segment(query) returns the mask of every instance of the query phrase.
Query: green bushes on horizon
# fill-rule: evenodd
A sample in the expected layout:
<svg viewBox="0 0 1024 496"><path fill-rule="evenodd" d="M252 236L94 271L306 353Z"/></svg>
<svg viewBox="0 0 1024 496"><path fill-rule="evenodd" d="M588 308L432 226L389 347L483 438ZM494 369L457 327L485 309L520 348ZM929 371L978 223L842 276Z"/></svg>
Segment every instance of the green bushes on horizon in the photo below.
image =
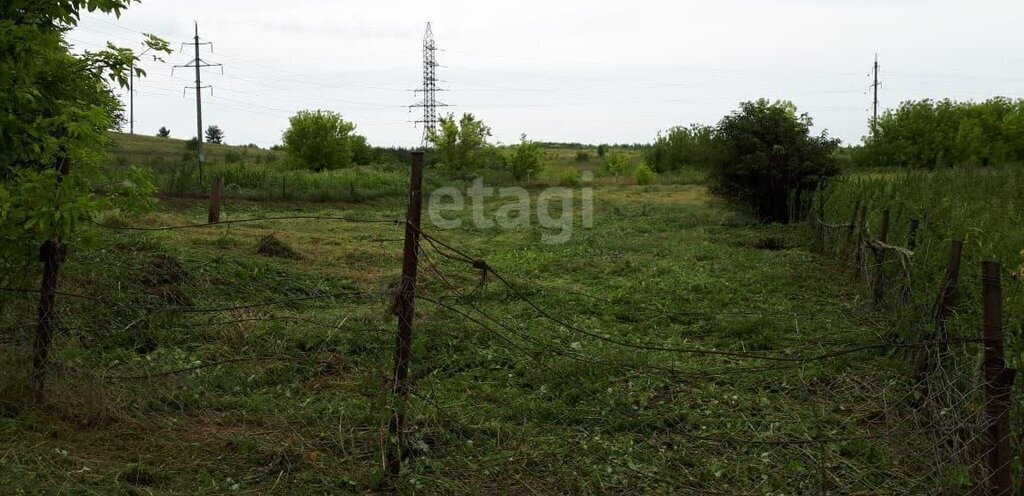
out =
<svg viewBox="0 0 1024 496"><path fill-rule="evenodd" d="M982 102L960 102L947 99L908 101L880 116L875 126L875 132L854 155L856 164L863 167L889 166L893 167L926 169L946 168L956 165L984 166L1024 162L1024 100L998 97Z"/></svg>

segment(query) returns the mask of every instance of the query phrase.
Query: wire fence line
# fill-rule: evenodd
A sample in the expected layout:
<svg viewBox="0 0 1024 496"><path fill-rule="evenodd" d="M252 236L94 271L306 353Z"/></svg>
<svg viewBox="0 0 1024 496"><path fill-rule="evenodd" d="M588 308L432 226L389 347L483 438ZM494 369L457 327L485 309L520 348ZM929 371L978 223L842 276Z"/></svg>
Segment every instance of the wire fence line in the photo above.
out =
<svg viewBox="0 0 1024 496"><path fill-rule="evenodd" d="M760 462L769 467L778 460L799 459L815 465L821 474L815 488L823 494L855 494L864 492L955 492L967 490L977 494L1001 494L994 478L1012 463L998 447L1014 439L1012 430L994 434L990 406L1001 399L990 397L989 388L1006 385L981 376L979 350L992 344L991 337L961 338L939 335L913 343L886 339L817 351L785 349L772 354L632 342L598 332L535 301L520 284L488 262L405 221L358 219L324 216L288 216L173 226L139 228L97 225L114 231L143 233L290 220L322 220L405 226L426 243L417 245L426 273L441 283L440 291L414 296L461 320L476 326L506 345L518 358L557 377L564 372L556 364L557 358L601 370L627 372L629 377L666 381L763 381L778 373L801 373L809 364L850 359L868 369L880 356L903 353L930 356L927 373L920 375L898 371L862 382L855 378L833 377L828 380L842 386L830 389L824 383L798 381L782 392L820 394L820 402L852 409L858 422L803 417L799 410L777 412L777 417L737 408L732 417L717 414L699 419L708 429L665 422L662 410L595 394L591 400L640 434L656 438L675 436L697 446L711 445L716 450L765 450ZM226 327L263 322L303 323L333 329L340 326L304 317L235 314L284 306L322 303L342 299L394 308L401 295L391 288L314 292L310 295L221 306L182 306L173 310L188 320L207 315L232 314L227 320L181 322L166 326L167 330ZM294 355L227 356L181 367L115 373L91 370L68 362L55 363L58 368L106 382L157 381L181 376L194 377L214 369L271 362L316 363L316 354L301 353ZM849 253L861 278L894 262L869 258L868 253L894 252L899 259L913 256L913 251L873 239L864 221L829 225L818 217L820 249L825 250L826 228L850 233L845 242L856 246L838 249ZM94 334L125 332L139 320L168 309L156 303L152 306L43 289L0 288L4 292L78 299L122 311L129 324L87 329ZM485 307L490 279L531 312L536 320L524 327ZM651 474L638 469L638 475L680 488L701 487L702 479ZM659 307L645 307L667 315L712 318L723 315L765 315L771 312L664 312ZM610 357L604 348L574 347L571 339L585 337L624 352ZM412 395L443 415L445 409L427 394L414 390ZM876 450L894 453L895 464L873 463ZM52 309L45 318L59 321L71 316ZM459 270L469 268L461 280L472 282L468 288L460 286ZM674 398L685 391L663 390L665 398ZM446 260L458 266L450 272L441 266ZM593 302L601 297L575 292ZM554 333L540 332L544 321ZM27 322L10 330L32 327ZM428 284L420 284L420 290L434 289ZM609 391L622 386L609 382Z"/></svg>

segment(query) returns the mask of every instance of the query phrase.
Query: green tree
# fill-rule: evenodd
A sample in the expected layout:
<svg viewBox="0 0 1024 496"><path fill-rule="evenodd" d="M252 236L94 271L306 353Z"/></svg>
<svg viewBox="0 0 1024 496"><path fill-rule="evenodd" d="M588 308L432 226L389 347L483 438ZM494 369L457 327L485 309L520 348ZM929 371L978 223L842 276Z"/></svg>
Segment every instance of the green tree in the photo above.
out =
<svg viewBox="0 0 1024 496"><path fill-rule="evenodd" d="M709 180L712 192L735 204L752 210L761 221L789 223L801 214L796 207L803 193L812 191L822 182L839 172L833 154L838 147L838 140L829 138L826 132L817 137L810 134L812 119L806 114L798 115L790 102L772 102L762 99L757 101L741 103L739 110L723 118L717 126L714 137L718 150L711 165Z"/></svg>
<svg viewBox="0 0 1024 496"><path fill-rule="evenodd" d="M607 152L607 146L603 144L600 144L597 148L597 154L599 158L604 158Z"/></svg>
<svg viewBox="0 0 1024 496"><path fill-rule="evenodd" d="M343 120L341 115L335 112L324 110L300 111L290 119L290 125L282 137L284 146L290 159L298 165L317 171L349 167L352 163L355 152L354 145L356 124Z"/></svg>
<svg viewBox="0 0 1024 496"><path fill-rule="evenodd" d="M523 133L519 144L511 147L511 152L507 160L507 166L514 179L518 181L531 177L535 177L541 170L542 166L543 150L538 143L529 141Z"/></svg>
<svg viewBox="0 0 1024 496"><path fill-rule="evenodd" d="M1024 100L1013 100L1005 98L993 98L983 102L959 102L951 100L924 100L903 102L898 108L887 111L878 118L873 135L865 139L864 145L854 156L856 164L866 166L889 166L910 168L933 169L958 165L981 165L1024 162Z"/></svg>
<svg viewBox="0 0 1024 496"><path fill-rule="evenodd" d="M437 159L441 166L451 174L457 176L467 176L476 173L487 163L494 159L488 151L490 147L487 140L491 135L491 131L482 121L477 119L472 114L466 113L456 122L454 115L450 114L440 120L439 129L429 135L428 139L436 150Z"/></svg>
<svg viewBox="0 0 1024 496"><path fill-rule="evenodd" d="M606 173L617 177L627 175L629 172L629 163L627 157L621 152L613 150L605 155L602 164L602 170Z"/></svg>
<svg viewBox="0 0 1024 496"><path fill-rule="evenodd" d="M164 138L169 138L170 136L170 131L167 127L162 127L158 130L157 137Z"/></svg>
<svg viewBox="0 0 1024 496"><path fill-rule="evenodd" d="M205 138L206 142L210 143L219 144L223 144L224 138L224 133L219 126L215 125L210 125L205 132Z"/></svg>
<svg viewBox="0 0 1024 496"><path fill-rule="evenodd" d="M31 0L5 0L0 5L0 178L0 265L0 284L10 277L25 277L33 272L25 268L35 259L40 243L47 241L74 242L80 229L104 201L118 196L140 203L136 196L123 192L102 197L91 194L89 186L105 176L100 169L108 142L107 130L116 128L123 119L122 106L111 89L110 82L126 88L131 70L139 77L145 76L133 51L110 44L98 51L87 51L79 55L71 53L64 35L76 26L83 10L118 14L130 4L130 0L82 0L51 2ZM166 42L146 34L143 42L157 53L170 53ZM135 184L145 182L141 174Z"/></svg>
<svg viewBox="0 0 1024 496"><path fill-rule="evenodd" d="M678 170L687 166L705 169L710 165L714 155L713 128L698 124L694 124L688 127L674 127L663 133L659 132L654 144L645 151L645 159L653 170L660 173Z"/></svg>

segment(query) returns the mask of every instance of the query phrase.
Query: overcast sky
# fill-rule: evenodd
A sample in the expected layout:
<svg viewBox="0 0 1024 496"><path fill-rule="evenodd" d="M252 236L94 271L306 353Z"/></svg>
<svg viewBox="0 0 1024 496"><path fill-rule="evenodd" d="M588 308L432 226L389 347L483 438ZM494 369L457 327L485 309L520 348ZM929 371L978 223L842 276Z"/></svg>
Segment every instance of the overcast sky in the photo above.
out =
<svg viewBox="0 0 1024 496"><path fill-rule="evenodd" d="M204 124L219 124L231 144L275 145L295 110L324 108L343 113L374 145L418 145L422 131L412 124L422 113L407 107L418 99L411 91L422 84L422 37L426 21L432 21L439 52L440 100L453 106L442 111L474 113L492 127L495 141L510 143L524 132L537 141L650 142L659 129L696 122L712 124L742 101L761 97L792 100L822 128L847 143L858 142L866 131L871 101L868 91L873 57L878 52L882 69L881 103L883 110L907 99L930 98L982 99L996 95L1018 97L1024 88L1024 38L1020 34L1024 3L1015 1L844 0L706 1L595 0L435 1L350 0L342 2L303 0L142 0L119 18L88 13L69 39L79 49L93 49L109 40L125 47L138 47L144 32L158 34L177 48L192 37L193 20L199 21L200 37L215 44L200 53L205 61L224 64L224 71L205 69L203 83L213 85L213 95L204 94ZM182 94L195 73L170 66L190 62L192 53L177 51L163 62L143 62L150 76L136 85L136 134L153 134L163 125L177 138L195 136L194 92Z"/></svg>

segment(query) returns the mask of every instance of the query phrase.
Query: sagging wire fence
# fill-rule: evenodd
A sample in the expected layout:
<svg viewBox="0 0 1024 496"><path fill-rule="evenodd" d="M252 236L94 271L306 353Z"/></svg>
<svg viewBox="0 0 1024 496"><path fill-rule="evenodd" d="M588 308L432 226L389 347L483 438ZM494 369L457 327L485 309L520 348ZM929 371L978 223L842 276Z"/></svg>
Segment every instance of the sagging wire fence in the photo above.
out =
<svg viewBox="0 0 1024 496"><path fill-rule="evenodd" d="M668 344L672 340L628 339L598 331L550 308L532 296L535 284L523 286L494 265L422 229L422 154L413 155L409 206L406 221L325 216L295 216L221 221L219 195L211 195L209 223L174 226L135 227L96 225L101 228L143 233L264 222L306 220L391 225L405 229L401 280L387 289L353 289L221 306L185 305L175 311L189 316L216 316L214 320L171 325L166 329L184 331L268 321L337 330L339 324L302 316L245 313L270 308L342 300L386 306L398 322L388 394L389 418L382 431L381 464L391 481L403 475L403 464L415 462L423 450L414 440L426 428L407 424L417 401L435 412L438 424L465 436L467 419L454 419L434 395L429 373L411 373L417 300L493 337L525 368L568 379L581 370L597 371L608 380L584 401L564 405L566 417L600 415L604 430L630 432L667 454L663 471L627 466L645 487L722 494L763 494L765 488L784 493L852 494L897 493L1012 495L1016 435L1009 425L1014 371L1006 367L1003 351L1001 295L998 264L987 262L983 269L984 330L978 337L953 337L946 332L945 321L954 310L962 243L953 242L947 276L937 292L934 335L920 341L866 340L828 349L803 347L766 351L733 350L695 344ZM161 315L162 306L147 307L59 291L58 274L65 255L43 245L43 281L39 289L0 288L4 292L39 295L37 323L18 324L18 328L37 327L30 381L37 397L44 396L54 334L65 329L56 301L79 298L136 315L126 326L119 321L112 332L127 332L139 321ZM877 303L882 301L887 257L898 259L902 278L910 278L908 257L913 257L914 234L905 248L889 244L885 220L877 240L869 233L864 206L849 224L826 224L819 205L817 248L826 250L830 230L839 231L844 241L836 245L863 278L870 280ZM152 381L236 365L279 362L317 362L316 353L237 356L136 373L90 370L59 363L55 367L105 381ZM749 405L734 397L688 405L686 396L705 383L728 392L765 387L793 403L770 408L760 403ZM720 480L678 452L703 453L762 467L760 480ZM524 315L501 315L490 308L490 285L503 291L503 299L521 305ZM881 358L894 355L917 359L910 370L890 371L878 366ZM645 309L667 319L712 317L713 312L672 311L649 306ZM642 401L631 399L627 390L640 381L653 388ZM820 364L837 364L823 375ZM450 448L451 456L460 456L460 449ZM573 387L551 383L551 388Z"/></svg>

